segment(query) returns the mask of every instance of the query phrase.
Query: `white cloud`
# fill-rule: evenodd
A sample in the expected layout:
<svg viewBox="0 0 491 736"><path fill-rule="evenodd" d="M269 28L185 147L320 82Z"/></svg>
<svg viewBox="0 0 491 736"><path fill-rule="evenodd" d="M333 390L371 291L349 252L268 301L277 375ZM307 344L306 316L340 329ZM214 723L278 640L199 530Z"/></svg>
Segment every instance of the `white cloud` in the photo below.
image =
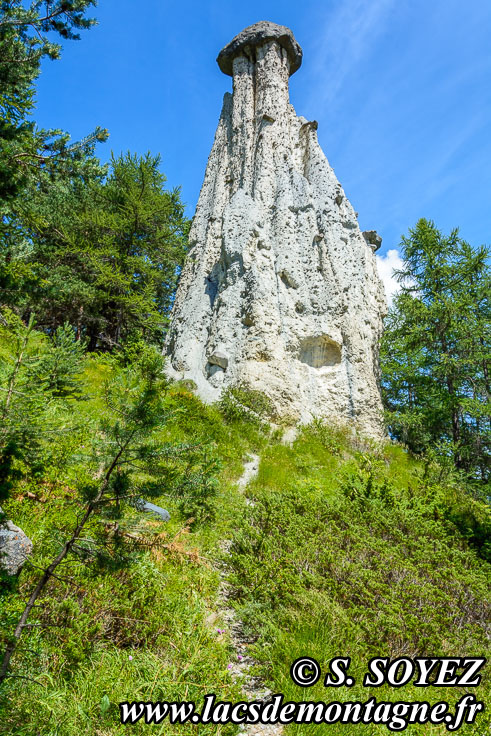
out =
<svg viewBox="0 0 491 736"><path fill-rule="evenodd" d="M385 256L376 255L377 268L384 285L387 299L389 306L391 305L393 297L400 287L393 275L394 269L401 269L403 265L403 261L401 258L397 249L390 249Z"/></svg>

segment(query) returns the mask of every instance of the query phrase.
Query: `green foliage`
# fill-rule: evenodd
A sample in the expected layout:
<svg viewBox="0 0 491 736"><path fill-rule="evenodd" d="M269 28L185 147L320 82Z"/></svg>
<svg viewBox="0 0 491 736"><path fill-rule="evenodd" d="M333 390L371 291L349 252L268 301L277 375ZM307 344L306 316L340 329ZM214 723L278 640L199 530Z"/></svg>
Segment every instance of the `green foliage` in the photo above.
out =
<svg viewBox="0 0 491 736"><path fill-rule="evenodd" d="M44 390L56 397L67 396L76 392L80 385L79 379L82 369L83 359L85 352L85 345L83 341L75 339L74 330L66 323L56 329L51 339L47 341L46 349L40 353L40 357L35 364L30 367L29 374L29 380L43 386Z"/></svg>
<svg viewBox="0 0 491 736"><path fill-rule="evenodd" d="M102 175L104 169L94 157L94 142L107 140L107 131L98 128L79 143L71 143L69 135L58 130L39 130L29 116L33 113L35 94L34 85L43 58L59 59L61 47L53 39L55 33L63 39L79 39L78 31L90 28L96 21L85 16L87 9L96 4L94 0L58 0L48 3L35 0L25 4L19 0L6 0L0 4L0 277L1 305L11 307L28 323L32 308L40 306L39 292L43 290L43 299L48 302L51 296L31 256L39 245L35 233L50 214L38 204L48 191L59 203L61 192L72 181L87 181ZM52 331L64 323L64 318L49 326ZM58 269L57 275L62 283L63 276ZM38 315L39 327L41 314L41 308Z"/></svg>
<svg viewBox="0 0 491 736"><path fill-rule="evenodd" d="M0 327L0 379L2 428L0 432L0 495L4 499L20 479L34 475L40 482L52 472L72 484L73 467L77 467L77 485L85 503L97 494L97 478L114 454L115 446L131 452L131 459L118 461L117 473L111 478L108 487L109 497L119 499L160 495L164 486L169 494L179 498L183 511L198 522L213 515L213 498L216 494L219 463L209 442L176 443L156 437L168 421L172 421L172 410L167 406L169 381L164 377L162 358L155 349L146 346L132 364L121 366L117 359L108 364L109 375L100 386L101 404L96 415L83 427L80 420L87 397L83 371L86 367L83 344L74 340L73 330L67 325L59 328L51 339L34 331L34 319L27 328L16 316L6 310L4 327ZM123 506L118 503L118 513L111 518L121 517ZM130 462L131 474L125 465Z"/></svg>
<svg viewBox="0 0 491 736"><path fill-rule="evenodd" d="M213 446L204 451L200 448L188 450L186 475L180 490L182 498L179 508L182 514L196 523L215 518L216 510L214 501L219 489L219 472L221 468L221 464L215 454Z"/></svg>
<svg viewBox="0 0 491 736"><path fill-rule="evenodd" d="M110 454L126 440L130 426L140 426L132 448L107 490L107 502L101 502L66 565L60 566L58 578L51 580L30 619L35 625L25 633L13 662L14 672L38 680L45 688L28 680L7 679L0 696L0 719L10 733L20 736L40 728L53 735L58 732L71 736L90 729L122 734L125 727L118 725L117 702L130 699L199 699L212 688L231 701L241 699L238 687L232 683L227 667L230 661L228 637L217 634L217 627L225 627L219 618L214 624L207 621L214 609L218 575L208 561L214 556L225 528L235 523L240 505L226 482L240 474L242 454L259 447L265 440L251 424L226 425L216 408L204 406L185 388L169 385L163 376L161 357L148 346L133 364L110 356L85 356L80 380L84 389L71 396L51 398L77 419L71 431L46 437L51 460L36 478L25 467L21 478L14 481L11 495L3 507L34 541L34 555L20 576L18 590L0 589L0 641L5 643L40 572L57 552L87 501L93 499L101 470ZM165 524L140 510L139 497L150 498L169 509L172 520ZM15 346L7 329L0 340L4 356ZM45 348L46 338L33 331L32 353ZM191 532L186 521L190 516L209 523L195 523ZM218 500L220 512L210 524ZM220 488L215 477L220 465ZM150 423L153 432L142 431ZM202 733L214 733L212 725ZM204 494L200 503L199 484ZM136 734L146 729L137 725Z"/></svg>
<svg viewBox="0 0 491 736"><path fill-rule="evenodd" d="M106 171L88 154L74 175L62 171L56 177L43 175L40 184L16 200L12 231L5 238L5 252L8 256L8 273L13 275L4 297L19 314L26 316L32 309L36 311L38 327L51 332L68 321L78 339L86 339L89 350L110 350L130 343L135 353L143 343L161 343L179 272L185 253L188 224L178 190L169 191L164 188L165 177L159 170L160 158L149 155L138 157L129 154L112 159L110 170Z"/></svg>
<svg viewBox="0 0 491 736"><path fill-rule="evenodd" d="M4 0L0 5L0 198L4 205L0 211L1 216L9 214L4 202L14 198L39 170L56 170L59 166L71 167L76 164L81 152L88 140L74 146L69 145L67 136L58 131L45 131L37 129L29 117L34 105L34 82L39 74L41 60L45 57L52 59L59 59L61 46L53 41L52 33L58 34L62 39L79 39L78 31L90 28L96 21L85 16L86 11L96 4L95 0L58 0L49 3L39 0L33 0L27 5L20 0ZM107 132L98 129L90 136L90 140L106 140Z"/></svg>
<svg viewBox="0 0 491 736"><path fill-rule="evenodd" d="M0 3L0 110L3 114L0 133L0 306L10 308L27 324L33 311L36 315L37 328L51 335L64 324L70 325L78 341L85 340L89 351L122 349L128 343L135 347L143 343L160 344L187 246L188 224L178 190L165 190L165 176L159 171L160 158L149 154L139 157L129 154L112 158L110 167L102 165L94 155L96 142L107 140L107 131L98 128L78 143L71 143L69 135L58 130L39 130L30 118L34 108L34 85L43 58L59 58L61 47L52 38L79 39L78 31L89 28L96 22L85 15L96 0L76 0L51 2L10 0Z"/></svg>
<svg viewBox="0 0 491 736"><path fill-rule="evenodd" d="M228 387L223 391L218 405L223 415L228 422L241 421L245 421L257 426L261 426L265 422L275 416L274 408L271 401L264 393L250 388L242 383Z"/></svg>
<svg viewBox="0 0 491 736"><path fill-rule="evenodd" d="M323 448L333 455L340 455L345 447L349 433L346 427L342 427L334 426L320 418L316 418L308 425L303 430L304 436L320 444Z"/></svg>
<svg viewBox="0 0 491 736"><path fill-rule="evenodd" d="M13 314L6 310L0 317L0 343L2 347L0 366L0 498L6 498L15 481L22 477L24 467L29 467L32 472L38 472L41 464L40 438L43 433L52 429L56 414L50 401L51 396L47 396L44 387L30 380L30 373L38 363L36 354L41 338L34 333L34 320L32 316L27 327Z"/></svg>
<svg viewBox="0 0 491 736"><path fill-rule="evenodd" d="M123 518L125 501L138 508L141 499L159 497L164 493L178 500L183 513L188 517L192 515L195 521L201 521L214 515L212 500L217 490L217 475L220 465L209 443L175 442L165 440L161 433L168 423L174 421L172 408L168 401L169 381L164 377L162 356L155 350L147 347L133 365L117 369L112 373L111 378L103 387L105 404L109 411L100 422L101 433L93 450L93 468L87 483L81 490L88 501L94 493L93 477L105 454L109 457L114 445L125 448L124 456L118 461L117 472L112 476L105 495L110 499L107 506L102 501L101 510L106 518L119 519Z"/></svg>
<svg viewBox="0 0 491 736"><path fill-rule="evenodd" d="M257 639L252 653L260 663L259 674L290 700L304 699L304 692L289 679L289 668L295 657L310 656L318 660L324 673L332 656L351 656L356 686L336 690L336 701L368 700L369 695L360 685L368 660L374 656L466 656L471 651L485 651L489 565L477 556L470 534L466 539L454 519L461 513L489 534L489 509L463 492L435 460L425 466L396 446L360 452L339 431L332 445L332 430L322 431L318 423L303 430L292 447L271 446L263 453L258 475L247 491L252 501L234 535L230 582L235 593L238 615L247 622L248 632ZM333 726L291 726L288 733L330 733ZM450 688L424 697L455 702L460 696ZM309 690L309 700L327 700L322 683ZM421 700L421 689L405 686L403 700ZM394 691L384 687L377 690L377 700L394 700ZM465 733L483 734L486 719L482 719ZM359 724L355 731L372 736L374 728ZM485 698L490 684L487 677L479 696ZM424 733L440 732L431 728Z"/></svg>
<svg viewBox="0 0 491 736"><path fill-rule="evenodd" d="M74 430L76 420L71 412L81 393L81 372L83 368L84 344L74 340L73 330L67 325L59 328L51 338L34 331L35 321L32 315L27 328L17 316L7 309L0 313L0 415L2 422L0 433L0 498L5 498L16 481L28 474L41 477L46 465L54 461L53 453L59 443L53 443L53 437L58 438Z"/></svg>
<svg viewBox="0 0 491 736"><path fill-rule="evenodd" d="M456 467L465 473L468 481L488 482L488 470L490 417L488 364L489 360L489 330L490 322L489 301L490 285L488 259L489 254L486 248L474 249L459 237L457 229L445 237L431 221L420 220L402 241L402 254L405 264L398 277L402 287L387 318L381 353L383 393L391 435L418 453L437 448L441 457L452 455Z"/></svg>
<svg viewBox="0 0 491 736"><path fill-rule="evenodd" d="M205 692L218 691L223 699L240 700L239 688L230 682L228 636L215 633L228 627L215 615L218 576L211 562L219 555L219 540L233 537L231 579L239 612L256 642L253 650L261 675L292 700L304 698L288 677L293 658L310 653L325 667L328 660L343 653L353 657L352 672L359 683L370 656L425 655L463 656L483 650L488 568L483 560L490 521L485 505L463 493L452 468L441 465L436 457L421 463L395 444L373 451L341 429L317 422L303 429L292 447L267 443L265 433L249 420L226 422L217 407L203 405L184 385L168 385L162 376L160 358L148 347L137 366L113 356L85 356L83 401L68 397L55 400L77 406L78 430L58 435L42 478L23 473L4 508L34 541L34 567L27 565L19 580L19 591L4 592L0 637L9 634L38 571L57 549L80 510L77 487L87 501L94 496L94 473L125 436L131 422L152 421L152 434L142 433L131 455L112 481L107 497L120 500L102 504L60 580L52 580L31 620L36 623L16 654L15 672L37 679L45 688L25 680L7 680L0 710L10 733L25 736L43 724L48 735L60 732L70 736L89 730L121 734L116 703L129 699L201 699ZM251 451L263 451L259 474L246 493L255 503L249 506L230 483L240 474L244 456ZM150 497L170 510L172 520L165 525L140 511L127 494ZM195 498L190 482L201 471L204 500L198 518L207 521L190 529L187 523ZM367 699L359 684L336 695L339 700ZM152 407L150 420L134 408L145 395ZM206 506L207 477L213 483L213 522ZM404 699L421 700L421 691L404 688ZM454 691L438 691L438 699L457 700ZM312 699L326 699L323 688L312 689ZM393 691L385 690L377 699L393 700ZM482 717L476 725L478 735L485 726ZM217 463L223 468L216 484ZM361 724L360 733L373 734Z"/></svg>

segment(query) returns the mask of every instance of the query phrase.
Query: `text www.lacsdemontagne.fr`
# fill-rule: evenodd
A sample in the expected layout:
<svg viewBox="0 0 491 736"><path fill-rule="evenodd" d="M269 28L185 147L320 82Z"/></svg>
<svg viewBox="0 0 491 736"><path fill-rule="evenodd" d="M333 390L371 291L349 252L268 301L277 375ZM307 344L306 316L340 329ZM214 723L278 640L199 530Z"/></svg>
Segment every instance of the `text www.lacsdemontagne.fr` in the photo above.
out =
<svg viewBox="0 0 491 736"><path fill-rule="evenodd" d="M276 694L266 703L262 701L240 702L217 701L215 694L209 694L204 697L202 708L198 709L194 701L137 701L120 703L120 721L125 724L133 724L143 719L146 724L157 724L166 719L172 724L192 723L235 724L321 724L383 724L391 731L403 731L409 724L444 724L448 731L456 731L465 723L473 723L477 715L484 710L484 704L477 701L474 695L466 694L452 707L443 700L432 705L426 701L379 702L373 697L366 701L339 702L333 701L328 703L320 701L284 702L283 694Z"/></svg>

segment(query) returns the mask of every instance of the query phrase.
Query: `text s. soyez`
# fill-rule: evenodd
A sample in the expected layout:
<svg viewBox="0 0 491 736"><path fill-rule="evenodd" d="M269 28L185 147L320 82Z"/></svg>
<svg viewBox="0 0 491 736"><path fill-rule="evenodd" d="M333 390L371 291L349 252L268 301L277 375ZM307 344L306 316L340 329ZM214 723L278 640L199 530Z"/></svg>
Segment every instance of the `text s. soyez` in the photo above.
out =
<svg viewBox="0 0 491 736"><path fill-rule="evenodd" d="M385 684L394 687L401 687L410 683L417 687L477 687L481 681L480 671L486 662L486 657L418 657L414 658L400 657L392 660L388 657L373 657L368 663L363 682L364 687L378 687ZM325 675L324 686L329 687L351 686L355 684L354 678L348 675L351 657L336 657L329 661L329 672ZM303 668L303 677L293 676L294 665L292 665L292 677L297 684L306 687L314 685L320 679L320 667L315 660L305 657L295 661Z"/></svg>

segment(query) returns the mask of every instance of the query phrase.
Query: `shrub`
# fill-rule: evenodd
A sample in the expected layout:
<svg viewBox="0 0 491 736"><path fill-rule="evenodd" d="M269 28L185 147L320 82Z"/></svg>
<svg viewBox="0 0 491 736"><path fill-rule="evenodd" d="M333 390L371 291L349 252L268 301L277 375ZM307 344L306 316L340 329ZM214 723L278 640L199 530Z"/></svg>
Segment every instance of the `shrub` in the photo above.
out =
<svg viewBox="0 0 491 736"><path fill-rule="evenodd" d="M219 404L219 408L227 422L245 421L259 426L276 416L272 401L262 392L249 388L243 383L238 384L227 388L223 391Z"/></svg>

